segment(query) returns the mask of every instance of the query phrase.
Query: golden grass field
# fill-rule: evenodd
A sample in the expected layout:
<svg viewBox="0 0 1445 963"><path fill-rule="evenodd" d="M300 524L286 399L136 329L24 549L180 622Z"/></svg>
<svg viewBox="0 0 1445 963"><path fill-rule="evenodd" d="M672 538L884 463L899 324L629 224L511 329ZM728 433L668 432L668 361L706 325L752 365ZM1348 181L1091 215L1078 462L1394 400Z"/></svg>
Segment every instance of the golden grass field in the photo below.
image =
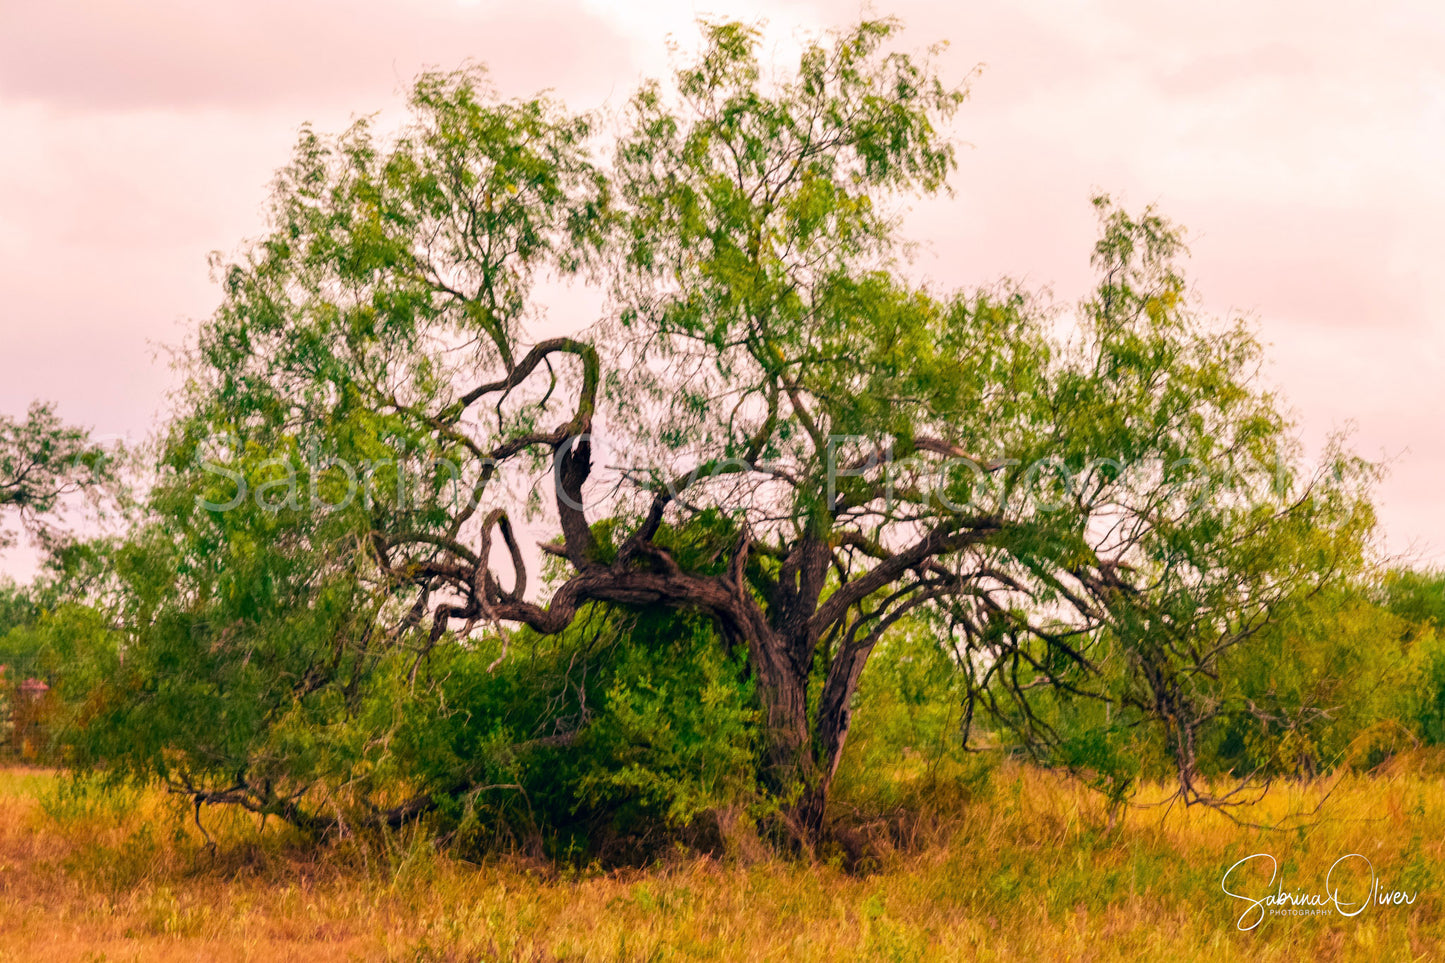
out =
<svg viewBox="0 0 1445 963"><path fill-rule="evenodd" d="M834 861L799 862L755 854L722 860L682 856L641 871L566 871L514 858L472 865L405 840L307 849L273 822L261 831L253 820L207 814L218 847L209 851L186 812L154 792L62 793L63 779L41 769L0 770L0 960L727 960L1336 960L1445 960L1445 764L1419 753L1395 759L1381 772L1306 785L1279 786L1239 818L1265 822L1312 809L1329 792L1318 813L1289 830L1246 829L1211 811L1137 807L1110 828L1099 798L1061 778L1026 769L1000 768L987 786L904 849L884 850L871 873L847 872ZM1415 892L1412 905L1372 906L1358 916L1269 917L1250 933L1234 928L1245 905L1222 894L1221 875L1236 860L1259 851L1278 856L1287 890L1322 890L1331 862L1349 852L1368 856L1384 888ZM1268 871L1237 876L1257 899L1268 892Z"/></svg>

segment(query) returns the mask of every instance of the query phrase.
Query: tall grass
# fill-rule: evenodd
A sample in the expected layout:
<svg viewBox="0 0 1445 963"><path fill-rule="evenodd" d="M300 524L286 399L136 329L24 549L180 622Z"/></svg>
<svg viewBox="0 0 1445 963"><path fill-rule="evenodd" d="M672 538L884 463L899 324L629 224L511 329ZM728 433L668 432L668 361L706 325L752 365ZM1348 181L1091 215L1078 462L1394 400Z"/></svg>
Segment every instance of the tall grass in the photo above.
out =
<svg viewBox="0 0 1445 963"><path fill-rule="evenodd" d="M306 845L283 825L234 813L204 812L200 830L191 811L156 792L104 790L35 770L0 771L0 960L818 960L1424 960L1445 958L1445 766L1435 754L1398 756L1383 772L1280 787L1235 817L1260 824L1285 820L1286 830L1251 829L1210 810L1132 807L1111 827L1102 799L1066 780L1024 767L959 773L871 811L856 798L846 812L865 860L843 847L808 863L746 854L721 860L679 854L645 869L606 872L500 858L480 866L450 858L417 833L339 842L322 851ZM1269 917L1250 933L1235 928L1243 906L1220 891L1221 874L1237 860L1257 851L1275 855L1288 890L1322 890L1331 864L1346 852L1367 855L1385 887L1419 894L1410 906L1373 907L1359 916ZM1267 891L1267 872L1237 877L1260 897ZM1165 787L1145 787L1140 803L1164 799ZM1319 806L1313 817L1286 819Z"/></svg>

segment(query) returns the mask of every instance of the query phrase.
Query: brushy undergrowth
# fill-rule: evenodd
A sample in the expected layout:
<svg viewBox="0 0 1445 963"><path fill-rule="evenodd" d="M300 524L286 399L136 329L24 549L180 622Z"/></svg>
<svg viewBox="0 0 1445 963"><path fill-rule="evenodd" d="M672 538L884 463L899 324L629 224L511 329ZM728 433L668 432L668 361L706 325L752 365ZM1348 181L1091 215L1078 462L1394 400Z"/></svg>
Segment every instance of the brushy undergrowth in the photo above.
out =
<svg viewBox="0 0 1445 963"><path fill-rule="evenodd" d="M161 792L103 790L35 769L0 772L0 960L771 960L1417 960L1438 958L1445 941L1445 759L1432 751L1399 756L1374 773L1279 785L1261 802L1233 813L1237 819L1272 823L1301 812L1273 831L1249 828L1211 810L1135 806L1109 827L1107 800L1072 781L1027 767L900 769L893 790L907 806L843 809L850 831L868 836L868 861L851 865L844 849L809 862L753 853L718 859L679 853L641 869L607 871L501 856L480 864L459 860L417 833L344 840L317 849L280 823L229 812L204 812L201 825ZM1348 852L1368 855L1383 887L1419 894L1409 906L1373 907L1359 917L1269 917L1252 933L1234 928L1243 907L1221 893L1220 876L1235 861L1258 851L1275 855L1288 890L1321 890L1332 862ZM1168 788L1146 784L1135 801L1163 799ZM1267 893L1267 878L1245 877L1252 892ZM907 831L888 813L911 812Z"/></svg>

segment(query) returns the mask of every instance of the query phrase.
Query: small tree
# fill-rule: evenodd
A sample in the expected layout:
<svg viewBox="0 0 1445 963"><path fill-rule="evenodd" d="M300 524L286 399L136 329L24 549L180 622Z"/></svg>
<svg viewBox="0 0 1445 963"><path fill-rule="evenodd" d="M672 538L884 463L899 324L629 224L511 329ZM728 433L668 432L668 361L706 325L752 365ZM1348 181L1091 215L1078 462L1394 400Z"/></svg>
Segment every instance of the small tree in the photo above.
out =
<svg viewBox="0 0 1445 963"><path fill-rule="evenodd" d="M93 488L103 479L106 456L101 448L90 441L87 432L64 424L49 404L36 403L31 406L25 419L19 421L0 415L0 518L7 514L17 517L26 531L43 544L52 544L55 535L51 517L65 497ZM15 532L0 529L0 549L13 540Z"/></svg>
<svg viewBox="0 0 1445 963"><path fill-rule="evenodd" d="M1304 478L1274 399L1255 384L1260 348L1246 329L1199 320L1177 267L1179 234L1152 210L1134 218L1099 197L1098 287L1071 320L1013 286L947 295L910 283L900 269L899 200L943 191L955 157L944 126L964 98L927 61L886 50L896 24L874 20L805 48L795 75L766 80L752 26L705 24L703 50L665 86L641 88L607 157L593 159L594 125L546 100L499 102L474 73L424 75L411 98L416 121L391 145L379 145L362 122L333 142L307 131L274 188L272 233L223 270L225 300L196 345L189 402L171 436L154 518L130 561L132 648L151 646L183 671L282 693L250 718L176 723L207 744L176 756L158 742L137 751L194 795L302 817L313 734L356 714L357 682L376 661L406 651L415 686L435 648L510 625L559 634L592 606L705 614L725 645L743 651L766 721L765 781L784 801L797 837L816 837L849 726L852 701L871 652L900 619L931 625L966 680L967 713L1041 755L1066 739L1039 710L1039 697L1094 700L1114 725L1161 725L1186 799L1208 798L1195 779L1195 745L1227 694L1213 680L1220 655L1258 631L1281 603L1318 590L1357 566L1373 516L1361 492L1368 468L1340 454ZM612 308L581 336L528 340L538 278L579 272L606 285ZM547 591L537 592L517 526L528 504L555 523ZM389 812L419 813L441 794L470 791L478 778L462 764ZM226 726L286 733L261 752ZM170 711L156 680L150 711Z"/></svg>

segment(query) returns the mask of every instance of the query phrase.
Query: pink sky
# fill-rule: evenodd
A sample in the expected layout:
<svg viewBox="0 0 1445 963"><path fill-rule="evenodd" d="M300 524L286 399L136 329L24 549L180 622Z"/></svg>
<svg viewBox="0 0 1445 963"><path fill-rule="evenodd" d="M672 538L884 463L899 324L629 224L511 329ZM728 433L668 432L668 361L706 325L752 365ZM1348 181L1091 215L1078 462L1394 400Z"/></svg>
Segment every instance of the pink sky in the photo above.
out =
<svg viewBox="0 0 1445 963"><path fill-rule="evenodd" d="M1307 445L1352 422L1358 451L1392 463L1379 495L1388 551L1445 561L1445 440L1440 413L1445 397L1445 6L1436 1L1358 2L1167 4L1137 0L899 3L874 9L903 17L910 46L951 40L946 62L960 80L974 64L986 64L956 125L963 149L954 199L916 205L911 230L929 244L921 266L934 280L957 287L1014 275L1071 302L1086 291L1093 224L1088 195L1101 187L1135 206L1153 202L1191 230L1195 286L1210 312L1252 316L1271 348L1268 375L1293 405ZM260 234L267 184L304 120L334 131L356 113L401 117L399 90L422 67L484 61L505 94L522 95L549 86L576 109L620 105L641 77L665 71L667 34L690 43L694 15L770 16L779 57L802 31L842 24L860 15L857 3L708 3L545 0L523 4L445 0L157 0L122 5L98 0L0 6L0 411L16 415L35 397L58 401L62 414L106 436L144 437L163 410L172 374L162 353L217 303L205 256ZM23 574L29 563L22 552L0 561L0 569Z"/></svg>

